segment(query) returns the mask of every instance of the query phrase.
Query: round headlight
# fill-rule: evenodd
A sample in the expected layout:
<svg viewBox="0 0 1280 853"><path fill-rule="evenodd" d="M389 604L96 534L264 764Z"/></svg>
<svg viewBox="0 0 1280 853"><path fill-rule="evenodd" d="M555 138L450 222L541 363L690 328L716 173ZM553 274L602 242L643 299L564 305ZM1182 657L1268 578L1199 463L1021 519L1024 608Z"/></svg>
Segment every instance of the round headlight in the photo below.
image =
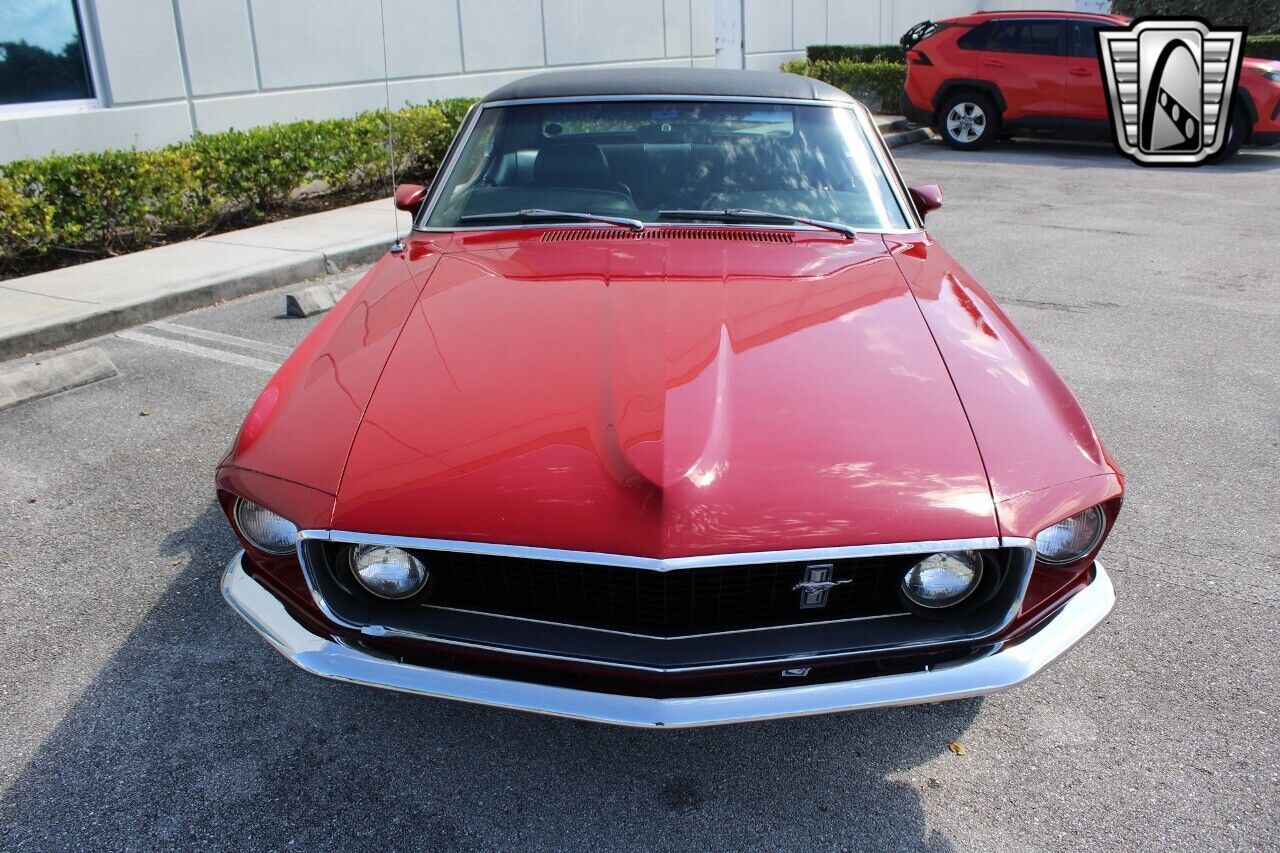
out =
<svg viewBox="0 0 1280 853"><path fill-rule="evenodd" d="M1080 559L1092 550L1098 543L1104 529L1104 517L1101 507L1096 506L1061 521L1041 531L1036 537L1037 557L1044 562L1054 564L1066 564Z"/></svg>
<svg viewBox="0 0 1280 853"><path fill-rule="evenodd" d="M360 545L350 550L350 562L352 574L363 588L377 597L394 600L407 599L419 593L427 584L430 575L423 563L408 552L395 547L371 545Z"/></svg>
<svg viewBox="0 0 1280 853"><path fill-rule="evenodd" d="M238 498L234 508L235 521L240 533L255 547L267 553L280 555L292 552L296 546L298 535L298 529L294 524L283 517L243 498Z"/></svg>
<svg viewBox="0 0 1280 853"><path fill-rule="evenodd" d="M902 580L902 593L909 601L923 608L934 609L952 606L964 600L977 588L982 576L982 558L972 551L931 554L907 570Z"/></svg>

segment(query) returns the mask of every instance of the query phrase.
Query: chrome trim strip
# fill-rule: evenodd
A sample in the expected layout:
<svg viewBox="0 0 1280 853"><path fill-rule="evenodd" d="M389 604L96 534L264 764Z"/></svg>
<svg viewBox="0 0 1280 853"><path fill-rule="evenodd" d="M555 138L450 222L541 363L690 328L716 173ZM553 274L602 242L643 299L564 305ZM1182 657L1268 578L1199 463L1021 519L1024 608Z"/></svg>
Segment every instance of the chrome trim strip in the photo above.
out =
<svg viewBox="0 0 1280 853"><path fill-rule="evenodd" d="M464 142L471 134L483 108L481 103L477 102L469 109L458 130L446 151L442 168L437 169L422 203L419 207L411 224L411 231L425 230L419 226L428 218L442 188L446 183L455 165Z"/></svg>
<svg viewBox="0 0 1280 853"><path fill-rule="evenodd" d="M672 571L695 568L746 565L777 562L799 562L936 552L940 551L996 549L1004 547L1025 547L1033 540L992 537L885 544L720 554L714 555L659 558L525 546L312 529L299 533L299 558L303 540L315 539L352 544L379 544L405 548L425 549L562 562L572 562L659 571Z"/></svg>
<svg viewBox="0 0 1280 853"><path fill-rule="evenodd" d="M913 673L879 676L851 681L710 696L663 699L608 694L466 674L415 666L381 658L316 635L294 620L280 601L244 571L238 552L225 571L221 588L226 601L285 658L307 672L327 678L415 694L604 723L650 727L682 727L712 725L967 698L1014 686L1033 677L1087 635L1111 610L1116 599L1110 578L1100 563L1095 563L1095 578L1031 636L982 658Z"/></svg>
<svg viewBox="0 0 1280 853"><path fill-rule="evenodd" d="M519 616L435 605L427 603L420 606L427 609L446 611L497 619L503 619L577 630L663 641L696 639L701 638L802 628L835 624L854 623L906 617L912 615L906 612L798 623L784 624L697 634L675 635L664 635L646 634L561 622L555 622ZM431 639L426 635L421 636L425 639Z"/></svg>
<svg viewBox="0 0 1280 853"><path fill-rule="evenodd" d="M440 191L447 184L466 140L472 132L484 110L490 108L558 103L649 101L768 103L844 109L855 112L867 143L885 174L903 215L911 223L906 229L878 229L854 228L859 234L901 234L917 232L923 229L923 221L907 193L905 184L897 169L869 110L859 101L836 101L738 96L652 95L636 95L572 96L478 102L471 108L446 152L443 168L437 170L425 199L412 225L412 230L425 233L437 233L509 230L513 228L547 227L547 223L508 226L432 227L423 225L430 217L436 205ZM667 222L645 223L654 226L671 225Z"/></svg>

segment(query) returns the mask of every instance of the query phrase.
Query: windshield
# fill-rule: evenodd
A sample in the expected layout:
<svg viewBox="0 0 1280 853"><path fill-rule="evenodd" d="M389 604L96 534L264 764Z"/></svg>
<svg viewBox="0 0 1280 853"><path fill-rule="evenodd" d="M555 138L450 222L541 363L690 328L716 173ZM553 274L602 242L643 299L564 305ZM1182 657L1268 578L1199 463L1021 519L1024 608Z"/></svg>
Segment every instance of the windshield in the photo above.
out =
<svg viewBox="0 0 1280 853"><path fill-rule="evenodd" d="M833 222L868 230L904 229L908 224L853 110L836 107L765 103L627 101L587 103L553 103L484 108L465 142L424 226L439 228L505 225L502 213L511 213L510 223L529 221L519 213L535 209L631 218L651 223L671 219L664 212L679 211L681 222L698 221L688 213L742 208Z"/></svg>

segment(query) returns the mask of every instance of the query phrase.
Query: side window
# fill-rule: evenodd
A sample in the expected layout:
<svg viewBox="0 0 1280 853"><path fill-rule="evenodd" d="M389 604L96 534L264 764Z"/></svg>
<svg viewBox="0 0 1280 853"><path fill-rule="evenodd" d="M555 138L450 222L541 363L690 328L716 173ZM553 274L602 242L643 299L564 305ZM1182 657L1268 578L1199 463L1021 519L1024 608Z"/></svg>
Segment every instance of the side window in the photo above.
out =
<svg viewBox="0 0 1280 853"><path fill-rule="evenodd" d="M1047 55L1064 55L1064 21L1048 19L1035 20L997 21L986 49L993 51Z"/></svg>
<svg viewBox="0 0 1280 853"><path fill-rule="evenodd" d="M996 22L988 21L968 31L957 39L957 45L963 49L976 50L981 50L985 49Z"/></svg>
<svg viewBox="0 0 1280 853"><path fill-rule="evenodd" d="M1092 22L1072 21L1069 25L1069 55L1073 57L1093 58L1097 57L1095 33L1100 26Z"/></svg>

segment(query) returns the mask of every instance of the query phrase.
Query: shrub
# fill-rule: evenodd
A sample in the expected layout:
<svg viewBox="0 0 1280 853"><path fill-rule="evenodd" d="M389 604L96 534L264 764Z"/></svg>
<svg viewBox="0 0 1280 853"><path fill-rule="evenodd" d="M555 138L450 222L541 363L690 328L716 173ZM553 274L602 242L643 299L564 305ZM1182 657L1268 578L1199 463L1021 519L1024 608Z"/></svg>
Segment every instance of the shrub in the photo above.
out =
<svg viewBox="0 0 1280 853"><path fill-rule="evenodd" d="M1244 52L1246 56L1264 59L1280 60L1280 35L1264 35L1260 36L1251 36L1247 38Z"/></svg>
<svg viewBox="0 0 1280 853"><path fill-rule="evenodd" d="M455 99L408 107L398 112L372 111L347 119L298 122L195 136L186 142L151 151L120 150L16 161L0 165L0 267L49 255L100 257L159 245L213 229L229 219L246 224L301 209L300 192L331 194L342 200L388 192L387 161L388 119L395 142L397 176L407 181L427 182L433 175L471 102Z"/></svg>
<svg viewBox="0 0 1280 853"><path fill-rule="evenodd" d="M826 61L810 62L795 60L782 65L782 70L818 79L844 90L863 102L870 109L877 112L892 112L897 110L905 83L906 72L905 65L888 62L852 62L848 61L832 62Z"/></svg>
<svg viewBox="0 0 1280 853"><path fill-rule="evenodd" d="M904 63L904 55L900 45L811 45L806 48L806 57L810 62L825 61L836 62L841 61L864 62L887 62Z"/></svg>
<svg viewBox="0 0 1280 853"><path fill-rule="evenodd" d="M26 195L7 181L1 181L0 186L0 256L18 256L29 253L46 242L52 227L53 208L36 198Z"/></svg>

